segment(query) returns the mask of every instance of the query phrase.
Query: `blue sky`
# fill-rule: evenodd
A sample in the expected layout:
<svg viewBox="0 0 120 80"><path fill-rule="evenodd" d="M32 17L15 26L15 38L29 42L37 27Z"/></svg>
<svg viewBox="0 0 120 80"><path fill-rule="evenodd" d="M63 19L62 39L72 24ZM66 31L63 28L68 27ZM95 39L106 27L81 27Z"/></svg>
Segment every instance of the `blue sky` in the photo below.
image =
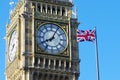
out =
<svg viewBox="0 0 120 80"><path fill-rule="evenodd" d="M89 29L93 29L96 25L97 31L98 40L99 54L99 61L100 75L100 79L103 80L120 80L120 45L120 32L119 34L120 26L120 1L118 0L74 0L74 3L77 8L78 17L78 21L81 23L78 28L84 30ZM96 80L96 64L95 59L96 61L95 52L95 47L94 43L90 42L81 42L83 43L78 43L79 45L79 52L81 61L80 64L80 76L79 80ZM2 0L0 3L0 13L1 11L0 18L1 19L0 26L0 56L1 54L0 61L0 80L5 80L4 74L5 70L5 41L3 38L5 35L5 26L8 21L9 17L9 7L10 9L9 2L11 0Z"/></svg>

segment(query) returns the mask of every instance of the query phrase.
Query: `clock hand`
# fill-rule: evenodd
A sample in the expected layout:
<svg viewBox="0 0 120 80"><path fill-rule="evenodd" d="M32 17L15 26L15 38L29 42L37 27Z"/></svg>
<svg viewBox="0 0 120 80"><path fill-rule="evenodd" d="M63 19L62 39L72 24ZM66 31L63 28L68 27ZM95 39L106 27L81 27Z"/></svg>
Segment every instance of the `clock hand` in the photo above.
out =
<svg viewBox="0 0 120 80"><path fill-rule="evenodd" d="M47 39L46 40L41 42L42 43L44 43L52 40L53 39L54 39L53 35L51 38Z"/></svg>
<svg viewBox="0 0 120 80"><path fill-rule="evenodd" d="M58 27L56 31L55 31L53 35L49 40L50 41L51 41L56 37L54 37L56 33L59 28Z"/></svg>
<svg viewBox="0 0 120 80"><path fill-rule="evenodd" d="M59 28L57 28L57 30L56 30L51 38L44 40L46 41L40 42L42 43L49 42L47 41L51 41L56 37L54 37L57 31Z"/></svg>
<svg viewBox="0 0 120 80"><path fill-rule="evenodd" d="M54 37L56 33L59 28L57 28L57 29L53 35L53 37Z"/></svg>
<svg viewBox="0 0 120 80"><path fill-rule="evenodd" d="M43 43L50 41L48 40L50 39L45 39L47 40L40 42Z"/></svg>
<svg viewBox="0 0 120 80"><path fill-rule="evenodd" d="M49 39L45 39L47 40L40 42L42 43L49 42L47 41L51 41L55 38L53 36Z"/></svg>
<svg viewBox="0 0 120 80"><path fill-rule="evenodd" d="M15 43L12 47L12 51L14 48Z"/></svg>

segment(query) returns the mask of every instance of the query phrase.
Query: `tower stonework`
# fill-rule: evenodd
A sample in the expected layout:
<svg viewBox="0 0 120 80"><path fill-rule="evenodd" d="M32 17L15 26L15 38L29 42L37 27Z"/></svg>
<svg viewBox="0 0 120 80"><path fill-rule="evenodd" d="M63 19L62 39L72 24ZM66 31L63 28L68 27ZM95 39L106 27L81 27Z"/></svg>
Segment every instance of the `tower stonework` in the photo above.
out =
<svg viewBox="0 0 120 80"><path fill-rule="evenodd" d="M10 15L10 22L6 27L6 80L78 80L80 73L80 69L79 65L80 62L78 50L78 44L76 38L76 31L79 24L77 21L77 18L73 18L72 15L72 9L73 5L72 0L19 0L19 1L14 10Z"/></svg>

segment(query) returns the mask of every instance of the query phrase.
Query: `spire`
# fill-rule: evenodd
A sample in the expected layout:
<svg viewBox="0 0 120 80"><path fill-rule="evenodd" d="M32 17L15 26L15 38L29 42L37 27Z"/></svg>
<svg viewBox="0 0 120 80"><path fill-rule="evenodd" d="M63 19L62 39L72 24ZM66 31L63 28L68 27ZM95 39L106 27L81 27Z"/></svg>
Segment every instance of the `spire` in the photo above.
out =
<svg viewBox="0 0 120 80"><path fill-rule="evenodd" d="M68 1L72 3L72 0L70 0Z"/></svg>
<svg viewBox="0 0 120 80"><path fill-rule="evenodd" d="M77 10L75 6L74 9L72 11L73 18L77 18Z"/></svg>
<svg viewBox="0 0 120 80"><path fill-rule="evenodd" d="M72 4L72 0L53 0L56 1L60 1L67 2L71 2Z"/></svg>
<svg viewBox="0 0 120 80"><path fill-rule="evenodd" d="M14 8L15 2L12 0L9 2L10 8L10 9L9 13L12 14Z"/></svg>
<svg viewBox="0 0 120 80"><path fill-rule="evenodd" d="M15 7L18 1L19 2L21 0L10 0L9 4L10 6L9 13L12 14Z"/></svg>

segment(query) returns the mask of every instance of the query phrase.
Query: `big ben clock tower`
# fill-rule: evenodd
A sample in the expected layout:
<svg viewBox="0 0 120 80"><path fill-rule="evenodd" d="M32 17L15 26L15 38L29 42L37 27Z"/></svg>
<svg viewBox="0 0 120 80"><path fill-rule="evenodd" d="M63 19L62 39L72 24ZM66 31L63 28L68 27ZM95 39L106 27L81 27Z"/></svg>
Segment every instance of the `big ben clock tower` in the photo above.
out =
<svg viewBox="0 0 120 80"><path fill-rule="evenodd" d="M73 5L72 0L19 0L19 1L14 10L11 14L10 17L10 22L6 27L6 80L78 80L79 74L80 74L79 65L80 60L79 59L78 49L78 45L76 41L76 31L79 24L77 21L77 18L73 18L72 15L72 9Z"/></svg>

